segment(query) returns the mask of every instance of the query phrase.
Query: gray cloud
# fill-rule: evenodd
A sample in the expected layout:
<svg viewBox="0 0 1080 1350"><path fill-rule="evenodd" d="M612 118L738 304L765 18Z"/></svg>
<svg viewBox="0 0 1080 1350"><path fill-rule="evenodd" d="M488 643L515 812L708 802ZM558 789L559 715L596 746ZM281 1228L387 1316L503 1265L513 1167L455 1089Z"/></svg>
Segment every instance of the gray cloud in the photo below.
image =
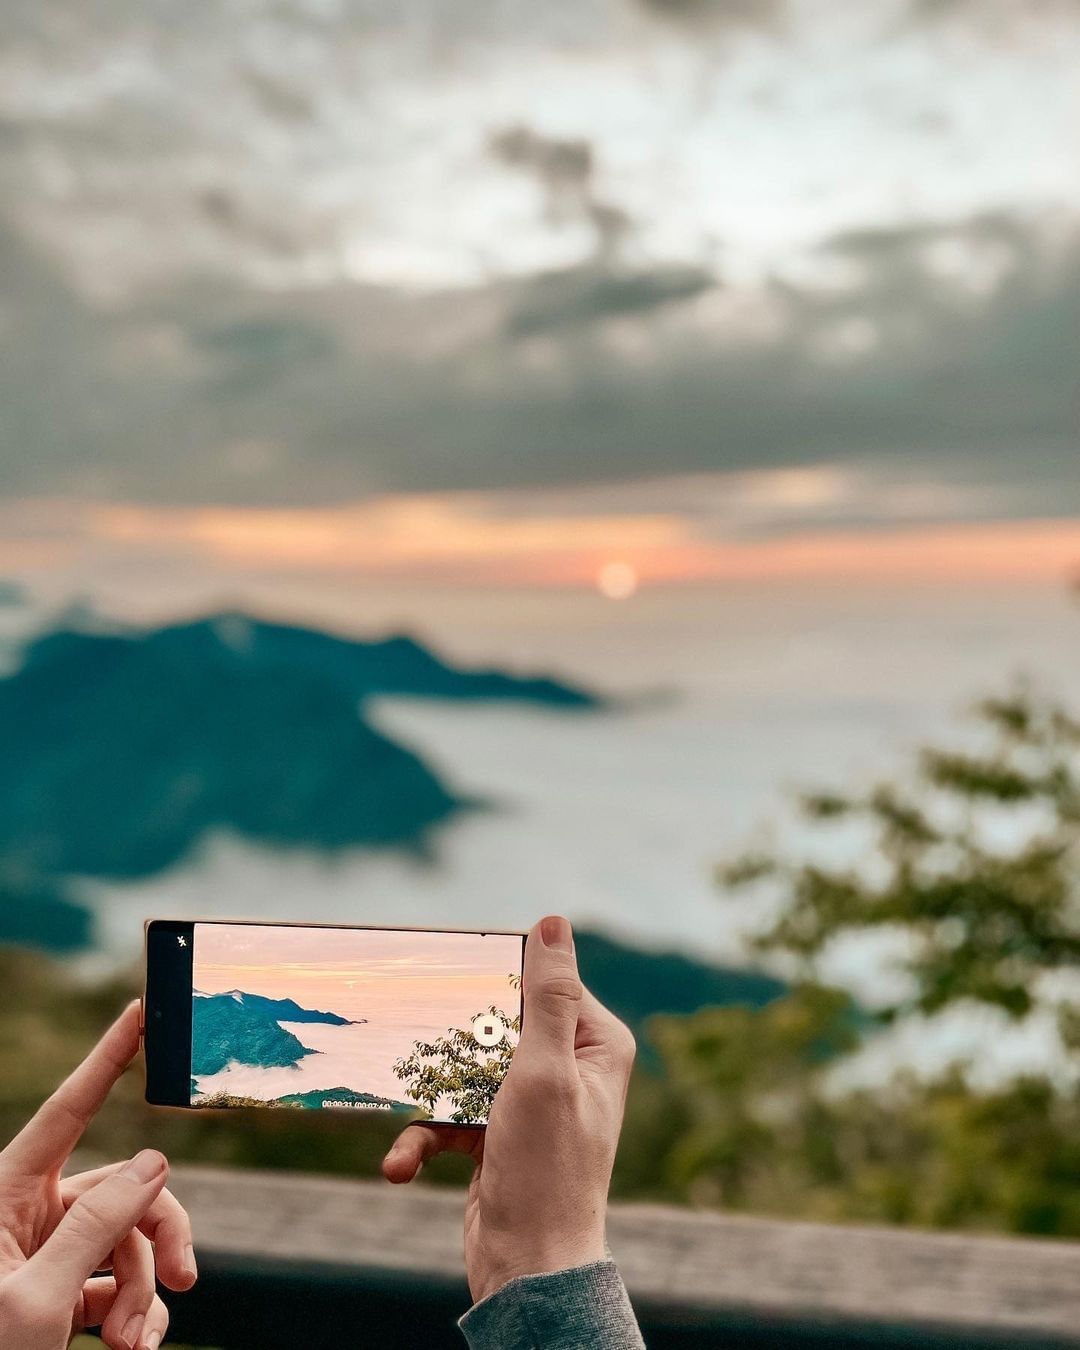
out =
<svg viewBox="0 0 1080 1350"><path fill-rule="evenodd" d="M644 268L613 268L589 264L537 276L517 288L508 308L505 327L508 334L515 337L530 336L564 328L579 328L608 318L641 315L694 298L716 285L715 278L705 269L683 266Z"/></svg>
<svg viewBox="0 0 1080 1350"><path fill-rule="evenodd" d="M557 224L577 218L588 223L594 231L596 256L603 259L613 259L634 229L634 220L623 208L603 198L596 188L594 150L586 138L561 138L544 135L527 126L518 125L498 131L491 139L491 150L498 160L509 167L527 171L534 175L544 190L546 215L550 223Z"/></svg>
<svg viewBox="0 0 1080 1350"><path fill-rule="evenodd" d="M1075 0L1026 0L1021 4L1008 0L911 0L906 17L907 26L914 28L952 24L960 25L972 36L994 46L1010 47L1023 37L1029 37L1032 32L1073 29L1080 18L1080 4Z"/></svg>
<svg viewBox="0 0 1080 1350"><path fill-rule="evenodd" d="M677 23L730 25L763 26L772 23L786 8L785 0L638 0L646 10L661 18Z"/></svg>
<svg viewBox="0 0 1080 1350"><path fill-rule="evenodd" d="M545 217L549 223L586 222L595 233L591 257L574 266L542 272L507 288L503 330L510 338L525 338L561 330L580 330L605 319L629 315L642 315L696 296L716 283L705 269L687 266L645 267L628 265L622 261L623 247L634 235L635 223L626 211L601 197L597 187L594 149L586 138L562 138L545 135L523 124L497 131L489 145L498 162L533 175L543 189Z"/></svg>
<svg viewBox="0 0 1080 1350"><path fill-rule="evenodd" d="M950 17L957 14L981 14L988 17L1001 18L1026 18L1076 14L1079 8L1075 0L1029 0L1022 6L1014 5L1011 0L912 0L911 13L917 18L933 19Z"/></svg>
<svg viewBox="0 0 1080 1350"><path fill-rule="evenodd" d="M198 20L133 0L11 0L0 20L0 488L8 493L293 503L341 500L382 490L626 482L663 473L847 461L1005 485L1000 510L1079 510L1074 316L1080 303L1080 251L1075 222L1059 232L1011 214L837 235L801 272L755 286L731 281L770 257L791 269L802 255L809 221L883 217L905 189L901 172L928 171L915 196L940 216L956 200L1037 200L1040 180L1018 167L1011 190L995 165L963 162L985 142L963 110L1003 96L997 62L955 71L931 15L978 15L1077 12L1076 0L922 0L924 76L879 61L880 20L850 23L852 7L741 0L576 0L343 5L281 0L258 16L225 0L208 0ZM997 110L1009 135L1025 134L1049 48L1033 49ZM717 64L707 25L764 25L790 16L790 42L733 46L731 64ZM550 135L535 129L563 80L582 135ZM572 229L548 233L499 178L514 173L538 184L541 216ZM937 139L877 139L889 90L888 118L924 117ZM1061 138L1049 128L1037 162L1064 163ZM1046 88L1065 107L1067 47ZM807 57L835 37L838 56L820 74ZM650 45L661 20L682 25L681 40ZM724 286L699 262L724 246ZM850 154L859 154L866 181L850 193ZM427 292L394 290L395 276L427 283ZM552 84L515 77L524 67L545 71ZM764 249L752 235L767 215Z"/></svg>
<svg viewBox="0 0 1080 1350"><path fill-rule="evenodd" d="M593 172L593 151L585 138L558 138L543 135L523 124L498 131L491 139L492 153L505 164L534 171L555 199L567 192L577 199L588 190Z"/></svg>
<svg viewBox="0 0 1080 1350"><path fill-rule="evenodd" d="M335 501L394 489L496 488L638 478L673 472L838 462L873 463L949 481L1004 485L994 508L1013 513L1080 510L1075 317L1080 301L1080 239L1063 228L1058 237L1008 216L984 216L962 225L845 233L830 241L821 261L838 269L837 279L799 286L774 282L755 298L711 289L704 273L663 268L618 276L595 267L423 297L358 286L281 294L193 283L113 311L93 311L60 282L57 272L10 236L1 244L4 284L0 338L0 447L4 490L12 494L66 493L146 499L287 502ZM738 308L751 300L769 321L758 324ZM706 310L677 303L691 296L706 298Z"/></svg>

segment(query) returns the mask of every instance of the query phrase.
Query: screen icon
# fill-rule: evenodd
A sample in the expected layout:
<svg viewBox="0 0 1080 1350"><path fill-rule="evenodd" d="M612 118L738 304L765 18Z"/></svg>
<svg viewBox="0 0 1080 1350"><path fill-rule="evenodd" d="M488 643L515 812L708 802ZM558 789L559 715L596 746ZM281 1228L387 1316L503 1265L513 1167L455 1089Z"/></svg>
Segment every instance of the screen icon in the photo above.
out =
<svg viewBox="0 0 1080 1350"><path fill-rule="evenodd" d="M182 948L186 948L187 944L187 938L183 935L178 935L177 938L178 947Z"/></svg>
<svg viewBox="0 0 1080 1350"><path fill-rule="evenodd" d="M505 1037L507 1028L502 1018L493 1014L480 1014L472 1020L472 1030L474 1038L478 1044L488 1048L492 1048L498 1045Z"/></svg>

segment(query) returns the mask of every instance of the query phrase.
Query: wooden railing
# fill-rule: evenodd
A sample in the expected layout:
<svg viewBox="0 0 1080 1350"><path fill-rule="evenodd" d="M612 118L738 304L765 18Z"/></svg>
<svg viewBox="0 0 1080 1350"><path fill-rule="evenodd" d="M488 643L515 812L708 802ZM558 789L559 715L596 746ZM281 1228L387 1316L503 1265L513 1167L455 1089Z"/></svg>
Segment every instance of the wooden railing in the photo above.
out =
<svg viewBox="0 0 1080 1350"><path fill-rule="evenodd" d="M795 1347L924 1347L928 1350L1004 1347L1046 1350L1080 1346L1080 1245L872 1228L834 1227L705 1214L661 1206L615 1205L610 1218L610 1241L639 1313L649 1350L741 1350ZM423 1185L405 1188L300 1175L176 1168L172 1185L193 1214L202 1274L196 1290L172 1302L174 1340L229 1350L299 1350L302 1346L463 1348L455 1320L469 1306L461 1258L461 1193Z"/></svg>

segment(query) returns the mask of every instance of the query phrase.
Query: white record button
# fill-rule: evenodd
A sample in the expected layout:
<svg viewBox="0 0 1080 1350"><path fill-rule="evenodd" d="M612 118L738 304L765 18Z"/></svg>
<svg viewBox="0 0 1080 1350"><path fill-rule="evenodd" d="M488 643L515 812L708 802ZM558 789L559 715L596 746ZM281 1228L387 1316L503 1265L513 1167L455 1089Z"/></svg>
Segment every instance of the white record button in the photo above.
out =
<svg viewBox="0 0 1080 1350"><path fill-rule="evenodd" d="M489 1048L496 1047L506 1036L506 1025L502 1018L492 1014L480 1014L472 1020L472 1029L474 1038L478 1044Z"/></svg>

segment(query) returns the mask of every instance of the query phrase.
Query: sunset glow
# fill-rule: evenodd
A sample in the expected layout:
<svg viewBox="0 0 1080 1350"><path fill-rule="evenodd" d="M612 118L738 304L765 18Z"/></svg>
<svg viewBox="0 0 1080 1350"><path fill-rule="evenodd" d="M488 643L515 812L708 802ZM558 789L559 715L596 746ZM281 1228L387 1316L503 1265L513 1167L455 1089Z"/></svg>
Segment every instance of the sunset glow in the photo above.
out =
<svg viewBox="0 0 1080 1350"><path fill-rule="evenodd" d="M606 598L614 600L624 600L629 598L638 590L639 579L636 570L625 562L616 561L605 564L600 570L597 580L598 589Z"/></svg>
<svg viewBox="0 0 1080 1350"><path fill-rule="evenodd" d="M203 993L214 994L238 989L272 998L294 998L308 1006L331 1007L349 1016L368 1016L374 1011L412 1012L426 1031L436 1034L446 1030L448 1016L465 1025L479 1007L508 991L507 975L515 972L520 960L520 938L371 929L367 930L262 925L200 924L195 937L195 984Z"/></svg>
<svg viewBox="0 0 1080 1350"><path fill-rule="evenodd" d="M1063 584L1080 568L1080 521L1074 518L839 527L802 523L787 530L738 536L724 521L696 515L680 501L662 512L580 512L532 502L523 494L506 502L481 493L386 497L345 506L289 510L248 507L171 507L53 503L47 515L65 520L65 530L38 539L33 531L34 503L9 504L0 531L18 505L24 508L22 533L0 564L31 581L63 568L91 578L97 571L198 563L226 582L252 575L309 580L398 580L435 585L588 589L612 599L625 599L646 583L651 586L719 582L815 579L825 582L954 580L976 584L1006 581Z"/></svg>

